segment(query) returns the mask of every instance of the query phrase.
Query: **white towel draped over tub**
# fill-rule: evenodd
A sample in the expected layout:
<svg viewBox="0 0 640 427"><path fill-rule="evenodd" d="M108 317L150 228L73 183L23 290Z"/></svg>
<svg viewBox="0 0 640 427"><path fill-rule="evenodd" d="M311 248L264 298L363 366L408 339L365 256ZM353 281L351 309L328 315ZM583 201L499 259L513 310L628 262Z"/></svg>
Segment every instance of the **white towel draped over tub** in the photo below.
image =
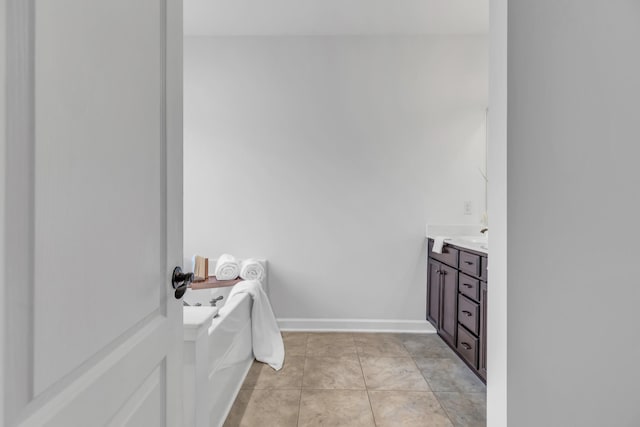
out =
<svg viewBox="0 0 640 427"><path fill-rule="evenodd" d="M260 282L255 280L241 281L235 285L227 298L229 300L238 294L248 293L253 299L251 316L252 334L252 343L254 356L258 361L269 364L274 370L280 370L283 365L285 352L282 337L275 317L266 294L264 291ZM223 314L228 303L220 309L220 313Z"/></svg>
<svg viewBox="0 0 640 427"><path fill-rule="evenodd" d="M240 277L245 280L256 280L260 281L264 278L265 272L263 265L256 259L251 258L242 261L240 265Z"/></svg>
<svg viewBox="0 0 640 427"><path fill-rule="evenodd" d="M231 280L235 279L239 276L240 270L239 264L237 260L232 255L226 254L222 254L217 260L215 270L215 275L218 280Z"/></svg>

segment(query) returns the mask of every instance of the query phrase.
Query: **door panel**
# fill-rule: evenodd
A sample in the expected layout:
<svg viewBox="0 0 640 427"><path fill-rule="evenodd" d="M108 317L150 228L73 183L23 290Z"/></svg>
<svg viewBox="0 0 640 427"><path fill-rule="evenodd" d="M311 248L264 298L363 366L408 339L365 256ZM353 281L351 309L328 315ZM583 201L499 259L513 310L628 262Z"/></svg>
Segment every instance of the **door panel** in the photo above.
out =
<svg viewBox="0 0 640 427"><path fill-rule="evenodd" d="M162 425L164 415L162 411L165 381L164 380L164 370L162 366L158 366L133 395L128 399L127 403L108 424L109 427L129 426L133 427L147 425L151 426L156 425Z"/></svg>
<svg viewBox="0 0 640 427"><path fill-rule="evenodd" d="M34 391L37 395L155 310L160 310L160 292L164 287L164 216L161 211L165 183L161 178L163 155L162 81L163 77L161 8L159 0L136 1L137 8L128 0L110 0L109 4L79 0L65 0L53 2L39 2L36 11L35 68L35 264L35 366ZM72 312L58 308L65 303L73 303ZM115 307L119 316L110 314Z"/></svg>
<svg viewBox="0 0 640 427"><path fill-rule="evenodd" d="M1 254L17 280L12 301L2 306L11 324L3 325L4 359L1 366L8 386L1 390L3 425L51 426L118 425L179 425L181 416L180 387L181 383L182 309L170 286L171 270L182 262L182 2L173 0L103 1L62 0L54 2L8 0L8 61L7 86L12 89L2 100L13 128L7 130L6 184L2 183L9 205L1 205L9 230L2 244L15 250Z"/></svg>
<svg viewBox="0 0 640 427"><path fill-rule="evenodd" d="M457 323L458 278L458 271L445 265L441 266L442 272L441 305L441 322L439 331L442 337L454 346L456 345Z"/></svg>
<svg viewBox="0 0 640 427"><path fill-rule="evenodd" d="M428 310L427 315L427 319L438 331L440 323L440 264L430 259L428 261L428 270L427 274L428 278L427 297L427 304Z"/></svg>
<svg viewBox="0 0 640 427"><path fill-rule="evenodd" d="M149 407L141 404L148 393L141 393L137 391L144 387L147 380L156 371L161 371L161 376L165 375L163 352L167 343L165 329L167 320L160 317L155 317L130 338L103 357L76 381L61 391L22 425L29 426L81 426L106 425L110 420L127 419L126 415L133 415L143 408L147 411L145 415L151 418L157 417L158 411L164 420L164 406ZM164 387L161 382L155 388L159 390Z"/></svg>

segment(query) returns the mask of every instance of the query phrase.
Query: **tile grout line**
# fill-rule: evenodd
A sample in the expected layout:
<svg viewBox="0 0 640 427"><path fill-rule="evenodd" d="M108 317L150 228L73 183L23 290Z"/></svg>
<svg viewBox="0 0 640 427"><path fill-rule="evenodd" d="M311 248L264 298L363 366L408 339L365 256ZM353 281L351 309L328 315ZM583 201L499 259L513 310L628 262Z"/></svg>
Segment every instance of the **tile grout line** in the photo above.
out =
<svg viewBox="0 0 640 427"><path fill-rule="evenodd" d="M426 377L418 365L413 354L410 353L409 350L403 342L402 344L410 355L410 357L416 368L422 377L429 388L429 392L434 393L434 397L436 395L435 394L432 388L431 384ZM442 406L438 400L438 403Z"/></svg>
<svg viewBox="0 0 640 427"><path fill-rule="evenodd" d="M449 413L441 402L437 395L432 388L431 384L418 365L413 354L410 353L413 362L423 378L427 384L431 393L438 403L441 409L442 409L449 420L452 426L456 427L455 426L454 422ZM403 342L403 345L408 352L409 350Z"/></svg>
<svg viewBox="0 0 640 427"><path fill-rule="evenodd" d="M356 350L358 361L361 371L365 388L365 392L367 396L367 400L368 400L372 416L374 422L374 426L378 425L376 420L375 415L372 404L368 386L366 380L360 357L360 353L357 351L357 347L356 345ZM355 343L355 338L354 340L354 345Z"/></svg>
<svg viewBox="0 0 640 427"><path fill-rule="evenodd" d="M331 392L344 391L365 391L366 393L375 427L378 425L374 412L370 392L375 391L394 391L420 393L424 393L424 391L416 390L397 390L393 389L387 390L372 390L368 385L365 378L362 362L362 358L372 357L391 358L410 358L420 373L429 388L429 391L435 399L452 426L456 426L450 413L442 403L435 391L434 391L430 382L417 364L417 359L438 359L447 360L451 358L445 356L433 357L428 357L412 354L403 340L401 340L402 348L407 352L407 356L400 356L396 355L390 356L372 356L366 354L366 349L360 352L354 334L349 334L354 347L364 384L364 389L352 388L304 388L304 379L310 372L305 365L309 358L321 357L335 358L340 356L325 355L317 356L310 355L309 351L309 345L312 333L306 333L304 341L305 352L304 353L302 375L298 407L297 424L299 427L300 423L302 393L306 390L314 390ZM482 396L483 393L479 391L474 393ZM462 394L467 394L465 393L456 392Z"/></svg>
<svg viewBox="0 0 640 427"><path fill-rule="evenodd" d="M301 410L302 396L304 381L304 373L306 364L307 356L307 351L308 345L309 335L307 332L305 335L305 354L303 362L303 369L300 387L300 392L297 417L296 426L300 426L300 414Z"/></svg>
<svg viewBox="0 0 640 427"><path fill-rule="evenodd" d="M447 417L450 421L452 425L452 426L456 427L456 425L453 420L449 412L446 408L442 403L435 392L433 392L433 395L436 400L440 406L447 416Z"/></svg>

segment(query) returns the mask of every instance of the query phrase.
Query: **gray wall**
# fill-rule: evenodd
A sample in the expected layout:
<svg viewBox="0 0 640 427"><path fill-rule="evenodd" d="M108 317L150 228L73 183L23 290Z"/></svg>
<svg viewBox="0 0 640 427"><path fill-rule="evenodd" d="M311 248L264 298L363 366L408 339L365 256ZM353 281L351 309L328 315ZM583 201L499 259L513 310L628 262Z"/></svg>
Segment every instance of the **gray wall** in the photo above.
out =
<svg viewBox="0 0 640 427"><path fill-rule="evenodd" d="M640 2L625 0L600 1L514 0L508 2L508 425L512 426L640 426L640 329L637 310L640 302L639 246L640 234L637 224L640 207Z"/></svg>
<svg viewBox="0 0 640 427"><path fill-rule="evenodd" d="M487 369L488 373L487 390L487 426L503 427L507 425L507 251L507 75L507 0L490 0L490 47L488 137L488 168L490 175L488 186L488 206L491 250L489 259L490 281L488 312L488 328Z"/></svg>
<svg viewBox="0 0 640 427"><path fill-rule="evenodd" d="M4 284L6 279L5 266L5 212L6 208L5 201L6 196L5 191L5 173L3 168L3 172L0 176L0 233L2 244L0 247L0 280L2 280L2 286L0 286L0 365L4 371L5 361L5 318L6 314L5 309L6 294L7 288ZM0 164L5 168L6 161L5 154L7 142L6 137L6 106L7 102L6 93L6 37L7 31L4 30L0 32L0 82L4 82L0 85ZM3 379L0 383L0 419L3 423L5 419L5 398L7 391L3 373ZM0 2L0 21L4 26L6 22L6 2ZM13 389L11 393L16 393Z"/></svg>
<svg viewBox="0 0 640 427"><path fill-rule="evenodd" d="M186 257L196 253L213 257L227 251L239 257L260 256L270 261L270 290L274 310L279 318L425 320L425 262L424 235L426 222L478 223L484 206L484 181L477 168L484 168L485 110L487 99L487 37L395 37L211 37L185 39L185 182L184 250ZM463 216L463 200L473 201L474 215Z"/></svg>

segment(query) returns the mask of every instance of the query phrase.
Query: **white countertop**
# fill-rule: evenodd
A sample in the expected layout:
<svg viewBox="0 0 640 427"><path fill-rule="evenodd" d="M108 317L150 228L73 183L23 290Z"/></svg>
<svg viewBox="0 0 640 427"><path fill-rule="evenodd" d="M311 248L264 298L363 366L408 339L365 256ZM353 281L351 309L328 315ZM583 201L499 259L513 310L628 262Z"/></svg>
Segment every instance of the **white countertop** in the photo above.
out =
<svg viewBox="0 0 640 427"><path fill-rule="evenodd" d="M440 225L427 225L426 230L426 237L434 239L440 236L448 237L445 242L456 246L486 254L488 254L488 237L480 233L480 230L485 227L481 225L454 225L442 224Z"/></svg>
<svg viewBox="0 0 640 427"><path fill-rule="evenodd" d="M465 237L454 237L450 239L446 239L445 242L459 247L472 250L477 252L481 252L488 255L488 243L483 242L479 242L472 240L467 239L465 235Z"/></svg>

